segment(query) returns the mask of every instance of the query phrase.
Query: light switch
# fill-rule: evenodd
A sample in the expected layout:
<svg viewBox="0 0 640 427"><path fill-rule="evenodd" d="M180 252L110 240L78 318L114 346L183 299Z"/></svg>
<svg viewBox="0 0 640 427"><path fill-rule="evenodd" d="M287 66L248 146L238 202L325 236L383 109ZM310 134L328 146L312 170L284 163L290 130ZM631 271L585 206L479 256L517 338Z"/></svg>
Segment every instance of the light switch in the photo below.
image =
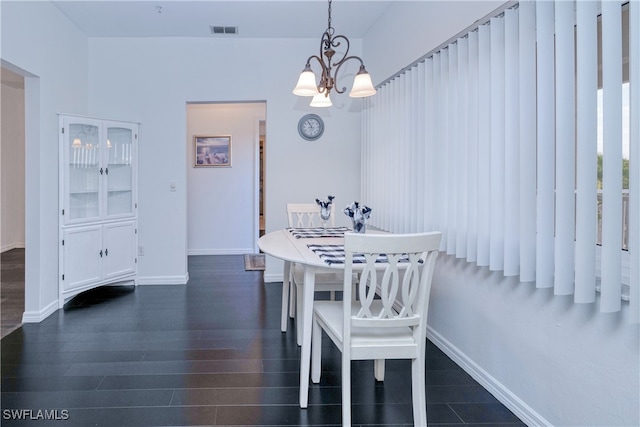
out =
<svg viewBox="0 0 640 427"><path fill-rule="evenodd" d="M169 188L170 186L170 191L175 192L176 190L176 181L170 181Z"/></svg>

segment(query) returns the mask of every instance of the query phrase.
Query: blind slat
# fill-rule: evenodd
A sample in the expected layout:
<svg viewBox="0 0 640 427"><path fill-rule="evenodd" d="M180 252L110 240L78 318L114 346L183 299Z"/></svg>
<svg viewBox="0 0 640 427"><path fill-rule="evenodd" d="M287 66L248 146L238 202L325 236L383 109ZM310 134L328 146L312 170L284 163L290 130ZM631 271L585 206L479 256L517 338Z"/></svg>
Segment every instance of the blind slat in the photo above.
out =
<svg viewBox="0 0 640 427"><path fill-rule="evenodd" d="M616 0L602 2L603 108L603 185L601 287L601 312L618 312L621 307L621 297L622 197L622 56L621 3Z"/></svg>
<svg viewBox="0 0 640 427"><path fill-rule="evenodd" d="M568 295L573 294L574 284L574 271L575 189L574 177L575 173L575 100L574 88L575 84L574 19L574 1L561 1L555 3L555 101L556 105L555 142L556 157L555 162L556 197L555 214L555 253L554 294L559 295Z"/></svg>
<svg viewBox="0 0 640 427"><path fill-rule="evenodd" d="M504 126L505 118L505 90L504 83L505 79L504 26L504 18L491 18L490 32L491 48L490 62L491 66L491 89L492 93L490 107L491 114L490 127L490 160L491 164L490 175L490 202L491 207L490 222L490 270L504 270L504 187L505 169L504 146L505 130Z"/></svg>
<svg viewBox="0 0 640 427"><path fill-rule="evenodd" d="M466 258L467 253L467 176L469 168L468 159L468 130L466 126L460 126L456 125L457 131L457 144L456 191L455 195L456 199L456 258ZM468 82L468 42L467 38L462 38L457 40L457 52L458 78L457 117L463 124L468 122L467 114L468 110L467 104Z"/></svg>
<svg viewBox="0 0 640 427"><path fill-rule="evenodd" d="M555 139L554 131L555 125L554 81L554 2L536 2L537 52L537 196L537 214L536 227L537 231L536 248L536 286L540 288L553 287L554 257L554 185L555 157L554 153Z"/></svg>
<svg viewBox="0 0 640 427"><path fill-rule="evenodd" d="M640 120L630 120L630 151L629 230L630 276L630 297L629 318L632 323L640 323ZM630 25L630 81L634 83L630 85L630 117L640 117L640 2L631 2L629 7Z"/></svg>
<svg viewBox="0 0 640 427"><path fill-rule="evenodd" d="M519 248L519 145L517 142L519 135L519 115L518 111L519 95L518 65L519 61L518 47L519 43L518 26L518 9L507 9L505 15L505 111L504 174L504 272L504 276L515 276L519 274L519 265L520 261Z"/></svg>
<svg viewBox="0 0 640 427"><path fill-rule="evenodd" d="M491 72L490 63L490 49L489 28L484 25L478 28L479 60L478 81L479 88L478 101L478 229L477 266L489 266L489 254L490 202L489 198L490 176L490 112L491 88L490 76Z"/></svg>
<svg viewBox="0 0 640 427"><path fill-rule="evenodd" d="M520 178L519 202L520 206L520 224L519 228L520 242L519 248L520 254L520 281L525 282L531 282L535 280L536 264L536 230L532 225L536 223L536 91L534 83L536 77L535 72L536 56L535 1L521 1L519 8L519 123L520 156L519 160Z"/></svg>
<svg viewBox="0 0 640 427"><path fill-rule="evenodd" d="M458 125L456 119L457 110L458 74L457 52L458 48L457 44L453 43L447 49L448 59L447 112L447 131L448 135L446 148L447 150L447 164L448 170L447 177L448 189L446 197L443 202L447 204L447 254L455 255L456 251L456 225L457 192L458 192L456 176L458 172Z"/></svg>
<svg viewBox="0 0 640 427"><path fill-rule="evenodd" d="M597 171L595 162L597 158L597 15L597 1L578 1L576 6L577 22L576 43L577 49L577 102L577 133L576 218L575 295L574 299L576 303L591 303L595 301L596 276L597 202Z"/></svg>
<svg viewBox="0 0 640 427"><path fill-rule="evenodd" d="M468 190L468 212L477 212L478 208L478 81L477 77L478 73L478 32L475 31L469 34L468 49L469 60L468 81L468 90L469 94L468 105L468 162L469 168L467 176L468 180L467 188ZM477 247L478 217L474 213L467 216L467 261L472 262L477 261Z"/></svg>

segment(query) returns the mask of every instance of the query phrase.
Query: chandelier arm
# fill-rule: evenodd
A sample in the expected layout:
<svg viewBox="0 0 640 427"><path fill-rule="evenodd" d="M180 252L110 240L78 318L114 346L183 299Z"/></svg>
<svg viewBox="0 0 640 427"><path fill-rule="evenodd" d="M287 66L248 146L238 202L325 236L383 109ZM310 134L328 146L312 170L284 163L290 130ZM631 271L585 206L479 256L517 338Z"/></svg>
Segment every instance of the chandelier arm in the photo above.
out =
<svg viewBox="0 0 640 427"><path fill-rule="evenodd" d="M350 46L350 42L348 38L342 35L338 35L334 37L333 38L330 43L332 47L338 47L342 44L341 43L338 39L343 39L346 43L346 49L343 55L340 60L333 63L332 65L335 66L340 64L344 61L345 61L349 53Z"/></svg>
<svg viewBox="0 0 640 427"><path fill-rule="evenodd" d="M320 81L318 86L318 90L321 94L325 92L325 90L329 91L333 88L333 84L330 77L330 71L331 71L320 57L316 55L311 55L307 60L306 66L310 67L312 59L315 59L321 67Z"/></svg>
<svg viewBox="0 0 640 427"><path fill-rule="evenodd" d="M364 64L361 58L357 56L353 55L342 59L339 63L333 65L338 65L335 69L334 75L334 79L337 83L338 79L338 74L340 69L343 64L352 59L354 59L360 62L360 67L364 66ZM346 91L346 87L344 87L340 90L337 86L336 89L335 87L336 93L342 94Z"/></svg>

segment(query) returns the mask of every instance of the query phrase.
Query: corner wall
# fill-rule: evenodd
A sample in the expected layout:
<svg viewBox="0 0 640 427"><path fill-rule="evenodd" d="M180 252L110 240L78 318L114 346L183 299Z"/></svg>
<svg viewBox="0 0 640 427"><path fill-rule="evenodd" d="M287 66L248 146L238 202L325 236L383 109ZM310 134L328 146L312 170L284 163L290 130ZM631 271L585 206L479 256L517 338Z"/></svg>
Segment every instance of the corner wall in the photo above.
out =
<svg viewBox="0 0 640 427"><path fill-rule="evenodd" d="M87 92L88 80L87 65L88 61L87 38L49 2L1 1L0 6L1 10L0 57L5 63L13 65L12 69L25 77L25 155L28 160L25 166L26 195L25 252L26 261L25 284L25 311L22 322L39 322L58 309L58 253L60 244L58 240L58 113L87 114L88 97Z"/></svg>

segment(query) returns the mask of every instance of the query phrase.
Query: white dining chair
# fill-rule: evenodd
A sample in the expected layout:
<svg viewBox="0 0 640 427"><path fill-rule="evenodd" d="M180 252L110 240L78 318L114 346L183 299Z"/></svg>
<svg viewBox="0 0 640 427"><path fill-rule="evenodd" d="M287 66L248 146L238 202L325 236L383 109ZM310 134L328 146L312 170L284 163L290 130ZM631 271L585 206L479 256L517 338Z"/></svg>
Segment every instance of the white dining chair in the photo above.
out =
<svg viewBox="0 0 640 427"><path fill-rule="evenodd" d="M383 381L385 373L385 359L411 359L413 416L415 426L426 426L425 354L427 317L432 278L441 238L441 232L412 234L369 234L347 233L344 240L345 256L345 277L351 277L354 263L365 263L357 285L358 300L351 299L351 288L345 279L343 301L315 301L314 308L311 354L311 378L314 383L320 382L322 337L324 331L342 353L342 414L343 426L351 426L351 360L374 360L374 376L379 381Z"/></svg>
<svg viewBox="0 0 640 427"><path fill-rule="evenodd" d="M287 332L287 312L290 318L301 319L302 301L302 287L304 283L304 267L293 263L290 269L290 275L288 283L283 282L281 322L281 332ZM314 203L288 203L286 207L289 227L298 228L322 227L323 223L320 217L320 207ZM343 275L342 271L327 269L317 272L315 278L315 291L330 291L330 299L335 300L335 291L341 291L343 284ZM335 205L331 204L331 216L326 225L330 227L335 227ZM296 334L298 346L302 341L302 327L296 327Z"/></svg>

